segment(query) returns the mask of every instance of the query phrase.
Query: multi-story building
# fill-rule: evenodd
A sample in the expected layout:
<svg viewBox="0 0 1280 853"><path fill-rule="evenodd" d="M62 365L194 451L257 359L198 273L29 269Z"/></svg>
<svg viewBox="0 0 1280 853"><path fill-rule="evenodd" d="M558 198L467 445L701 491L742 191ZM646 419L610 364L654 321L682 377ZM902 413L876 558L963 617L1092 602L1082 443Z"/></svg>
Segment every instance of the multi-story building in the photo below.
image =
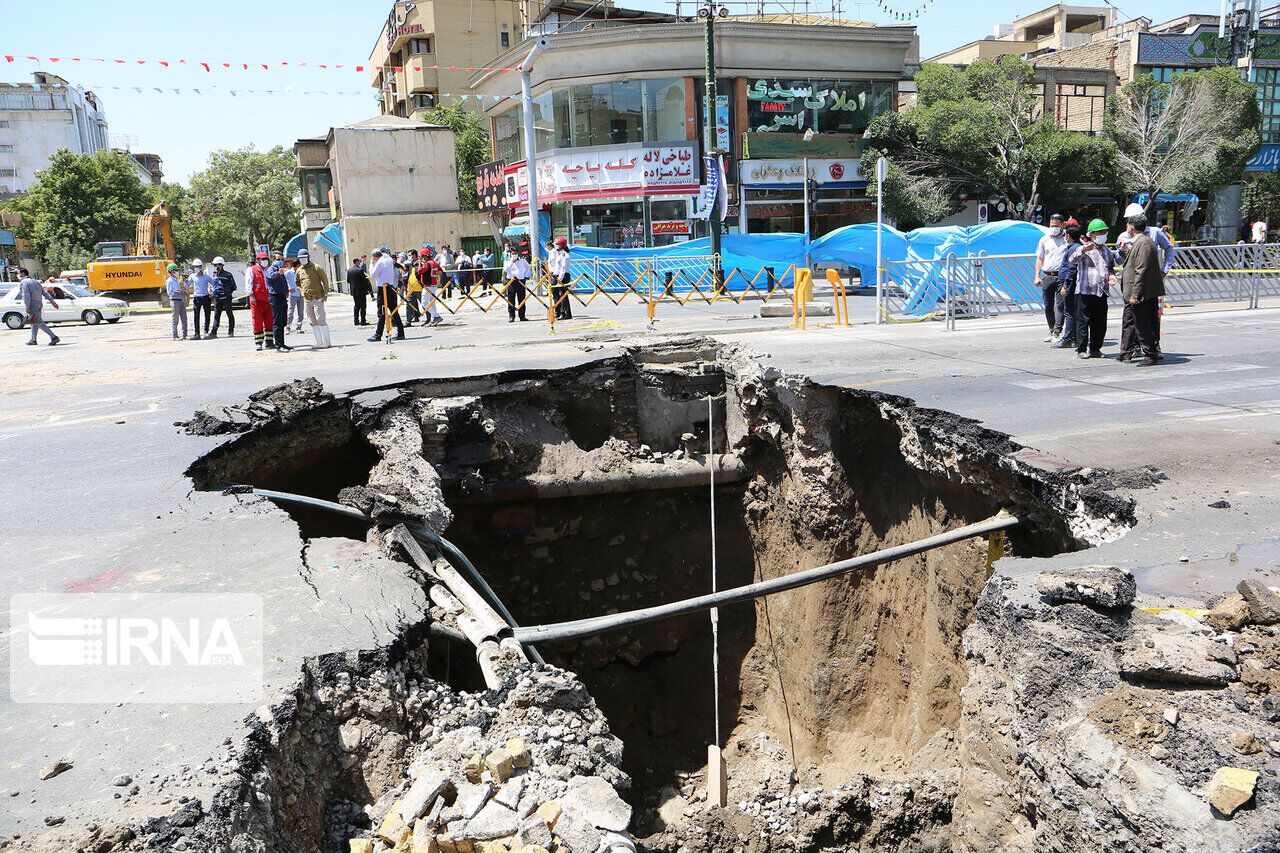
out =
<svg viewBox="0 0 1280 853"><path fill-rule="evenodd" d="M465 104L478 112L481 106L467 95L473 94L468 79L477 66L521 40L525 0L420 0L416 2L395 2L370 53L369 66L372 85L380 94L381 114L413 118L441 103L462 97Z"/></svg>
<svg viewBox="0 0 1280 853"><path fill-rule="evenodd" d="M292 252L305 245L317 261L328 258L331 276L344 269L351 259L381 244L397 250L419 247L425 243L461 246L475 240L493 241L486 216L460 209L453 129L395 116L380 116L350 125L331 128L325 137L298 140L294 147L303 208L302 233L289 242Z"/></svg>
<svg viewBox="0 0 1280 853"><path fill-rule="evenodd" d="M584 245L617 247L667 244L704 235L707 221L697 217L696 201L702 174L705 63L703 22L611 8L609 24L549 32L540 18L530 28L547 34L551 43L532 70L539 206L553 234ZM727 153L731 232L803 231L805 167L816 188L811 195L811 232L815 236L846 224L875 219L858 166L862 135L874 115L893 109L918 61L918 40L913 26L887 27L812 17L804 25L737 17L716 22L717 71L716 148ZM514 45L471 74L470 85L482 95L492 131L495 162L483 171L488 185L497 173L506 176L504 192L480 195L496 199L517 230L528 207L518 76L498 69L519 65L529 51L528 43Z"/></svg>
<svg viewBox="0 0 1280 853"><path fill-rule="evenodd" d="M954 48L924 60L928 62L950 65L966 66L981 59L992 59L1005 55L1029 56L1071 48L1090 43L1094 34L1115 26L1116 9L1109 6L1070 6L1059 4L1020 18L1009 24L996 24L992 36Z"/></svg>
<svg viewBox="0 0 1280 853"><path fill-rule="evenodd" d="M94 93L68 83L65 79L46 72L34 72L32 84L7 84L0 88L0 196L24 192L35 182L35 173L47 167L50 156L65 147L75 154L91 154L108 147L107 124L102 107Z"/></svg>

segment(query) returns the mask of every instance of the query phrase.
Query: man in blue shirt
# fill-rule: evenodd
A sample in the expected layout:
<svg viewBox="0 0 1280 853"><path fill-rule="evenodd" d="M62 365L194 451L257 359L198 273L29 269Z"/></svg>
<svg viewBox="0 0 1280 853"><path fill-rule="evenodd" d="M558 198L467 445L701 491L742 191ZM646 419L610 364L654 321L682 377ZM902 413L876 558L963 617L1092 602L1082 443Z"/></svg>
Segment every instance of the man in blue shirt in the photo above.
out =
<svg viewBox="0 0 1280 853"><path fill-rule="evenodd" d="M188 279L188 287L192 295L193 309L194 340L201 340L201 324L200 315L203 308L204 320L203 329L208 335L210 325L212 306L212 291L213 281L211 277L204 272L203 264L201 260L197 258L192 263L192 274Z"/></svg>
<svg viewBox="0 0 1280 853"><path fill-rule="evenodd" d="M290 351L292 347L286 346L284 337L287 321L287 315L289 295L289 285L283 270L283 264L282 260L276 260L268 270L264 280L269 294L269 304L272 312L274 345L277 351Z"/></svg>
<svg viewBox="0 0 1280 853"><path fill-rule="evenodd" d="M290 261L285 262L284 273L289 289L289 314L285 324L286 329L293 324L295 333L301 333L304 309L304 300L301 292L296 283L296 276L300 261L295 258Z"/></svg>
<svg viewBox="0 0 1280 853"><path fill-rule="evenodd" d="M179 276L180 269L177 264L172 262L167 265L168 278L165 283L165 289L171 304L172 336L176 341L179 337L178 328L180 320L182 329L181 339L186 340L188 336L188 322L185 309L187 296L187 286Z"/></svg>
<svg viewBox="0 0 1280 853"><path fill-rule="evenodd" d="M225 269L225 260L220 256L213 259L214 272L211 278L215 309L212 330L207 337L216 339L222 314L226 313L228 328L228 337L234 337L234 316L231 303L236 286L235 277L231 272Z"/></svg>

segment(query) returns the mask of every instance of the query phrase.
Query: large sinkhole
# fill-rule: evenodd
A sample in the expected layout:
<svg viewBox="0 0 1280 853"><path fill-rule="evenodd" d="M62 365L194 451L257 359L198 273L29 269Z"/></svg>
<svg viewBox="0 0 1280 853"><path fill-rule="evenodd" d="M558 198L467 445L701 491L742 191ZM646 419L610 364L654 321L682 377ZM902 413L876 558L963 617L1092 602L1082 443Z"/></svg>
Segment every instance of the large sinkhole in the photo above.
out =
<svg viewBox="0 0 1280 853"><path fill-rule="evenodd" d="M338 397L227 443L201 459L188 471L201 489L246 484L331 498L351 487L390 491L411 505L445 505L443 534L468 555L523 626L556 623L688 598L711 591L712 523L709 455L716 461L714 536L719 587L741 586L938 534L1009 510L1022 520L1001 545L1006 553L1037 557L1077 549L1116 534L1132 521L1132 508L1069 472L1044 471L1022 462L1009 438L947 413L917 408L907 399L809 383L698 341L641 350L566 370L517 372L460 380L425 380ZM722 611L720 625L721 720L732 787L754 777L735 770L757 760L760 742L776 743L803 782L836 785L855 774L904 774L952 763L966 672L960 639L989 573L991 549L986 539L972 539ZM540 646L547 660L578 673L625 744L624 768L633 777L635 805L653 805L702 768L715 733L711 625L705 612ZM304 536L365 536L365 530L322 514L292 509Z"/></svg>

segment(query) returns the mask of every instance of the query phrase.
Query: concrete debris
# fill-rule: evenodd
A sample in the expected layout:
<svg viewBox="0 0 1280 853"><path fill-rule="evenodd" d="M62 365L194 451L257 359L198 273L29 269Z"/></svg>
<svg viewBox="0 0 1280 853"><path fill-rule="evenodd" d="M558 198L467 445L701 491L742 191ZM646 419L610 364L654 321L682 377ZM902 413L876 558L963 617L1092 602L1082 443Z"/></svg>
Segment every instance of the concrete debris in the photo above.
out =
<svg viewBox="0 0 1280 853"><path fill-rule="evenodd" d="M1234 666L1236 655L1228 646L1203 636L1169 633L1149 629L1138 633L1122 647L1120 670L1125 676L1159 682L1216 687L1224 686L1239 679Z"/></svg>
<svg viewBox="0 0 1280 853"><path fill-rule="evenodd" d="M235 406L221 406L213 405L197 410L189 421L174 423L191 435L208 436L244 432L273 423L291 423L302 413L334 399L333 395L325 392L320 382L312 377L269 387L249 395L249 403Z"/></svg>
<svg viewBox="0 0 1280 853"><path fill-rule="evenodd" d="M548 848L552 846L552 834L551 829L541 815L536 813L524 819L519 826L519 838L522 843L528 845L536 845Z"/></svg>
<svg viewBox="0 0 1280 853"><path fill-rule="evenodd" d="M510 809L495 801L489 801L465 826L462 831L466 837L476 841L494 840L514 835L519 827L519 822L514 810Z"/></svg>
<svg viewBox="0 0 1280 853"><path fill-rule="evenodd" d="M39 777L42 782L53 778L73 768L74 762L64 757L56 760L45 766L40 772Z"/></svg>
<svg viewBox="0 0 1280 853"><path fill-rule="evenodd" d="M1238 752L1245 755L1253 755L1262 751L1262 747L1252 732L1236 732L1231 735L1230 740L1232 747Z"/></svg>
<svg viewBox="0 0 1280 853"><path fill-rule="evenodd" d="M1243 596L1238 593L1233 593L1225 597L1207 612L1204 619L1219 630L1230 631L1238 631L1251 621L1252 615L1249 604Z"/></svg>
<svg viewBox="0 0 1280 853"><path fill-rule="evenodd" d="M432 768L423 768L401 801L400 814L403 821L410 824L429 810L438 797L448 802L452 802L457 793L453 782L448 775Z"/></svg>
<svg viewBox="0 0 1280 853"><path fill-rule="evenodd" d="M630 823L632 809L618 795L615 789L602 779L591 777L579 778L570 782L566 791L559 800L565 815L580 819L593 827L615 831L625 830Z"/></svg>
<svg viewBox="0 0 1280 853"><path fill-rule="evenodd" d="M1249 579L1241 581L1236 588L1248 604L1253 624L1270 625L1280 623L1280 596L1273 592L1267 586L1256 580Z"/></svg>
<svg viewBox="0 0 1280 853"><path fill-rule="evenodd" d="M1038 591L1053 603L1076 602L1104 608L1115 608L1131 605L1136 593L1135 579L1129 571L1110 566L1085 566L1077 569L1043 572L1036 576L1035 584Z"/></svg>
<svg viewBox="0 0 1280 853"><path fill-rule="evenodd" d="M1223 767L1218 769L1205 789L1206 799L1215 810L1229 818L1233 817L1238 810L1254 798L1259 775L1257 772L1235 767Z"/></svg>

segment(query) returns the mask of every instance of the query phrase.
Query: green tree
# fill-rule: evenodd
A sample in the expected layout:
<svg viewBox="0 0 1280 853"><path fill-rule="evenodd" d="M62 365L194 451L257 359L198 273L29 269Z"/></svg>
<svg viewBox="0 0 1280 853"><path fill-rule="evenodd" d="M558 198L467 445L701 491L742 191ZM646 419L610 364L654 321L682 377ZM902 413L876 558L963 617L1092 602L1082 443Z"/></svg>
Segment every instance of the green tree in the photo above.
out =
<svg viewBox="0 0 1280 853"><path fill-rule="evenodd" d="M1251 221L1263 220L1270 223L1280 221L1280 171L1259 172L1257 179L1246 183L1242 193L1241 215Z"/></svg>
<svg viewBox="0 0 1280 853"><path fill-rule="evenodd" d="M491 160L491 148L490 137L480 116L466 109L460 101L447 105L440 105L425 115L424 119L427 123L448 126L454 130L455 156L457 167L459 201L463 210L478 210L479 204L475 173L478 166Z"/></svg>
<svg viewBox="0 0 1280 853"><path fill-rule="evenodd" d="M150 195L139 179L134 165L129 157L102 150L92 155L76 155L63 148L50 157L50 166L36 173L36 181L28 191L6 203L6 208L23 214L20 236L30 239L37 254L53 270L78 268L93 257L95 243L109 241L131 241L135 238L137 217L151 206Z"/></svg>
<svg viewBox="0 0 1280 853"><path fill-rule="evenodd" d="M1066 184L1080 182L1109 183L1113 153L1109 141L1059 129L1053 117L1044 115L1032 67L1020 59L1005 56L1000 63L982 59L961 71L948 66L926 63L916 75L917 103L903 111L880 114L871 122L862 158L863 174L873 174L876 157L887 156L897 173L889 175L893 190L886 194L887 214L898 222L932 221L959 210L966 197L994 198L1005 203L1010 214L1030 221L1040 205L1056 200Z"/></svg>
<svg viewBox="0 0 1280 853"><path fill-rule="evenodd" d="M176 257L185 262L199 257L207 262L213 257L222 256L229 259L242 259L245 254L245 242L243 234L228 217L218 215L206 216L193 202L188 191L182 185L165 183L159 186L150 187L153 205L162 201L167 202L172 220L172 231Z"/></svg>
<svg viewBox="0 0 1280 853"><path fill-rule="evenodd" d="M1160 192L1201 192L1240 180L1246 161L1258 150L1260 114L1255 85L1242 81L1234 68L1219 67L1174 76L1172 83L1158 83L1152 75L1139 75L1110 100L1105 133L1116 145L1116 165L1120 187L1127 193L1148 193L1148 208Z"/></svg>
<svg viewBox="0 0 1280 853"><path fill-rule="evenodd" d="M239 241L252 252L259 243L281 248L298 230L301 213L299 188L294 173L294 157L280 145L261 153L252 145L235 151L219 150L209 155L209 168L193 176L183 218L210 230L202 239L221 233L226 226L233 229Z"/></svg>

